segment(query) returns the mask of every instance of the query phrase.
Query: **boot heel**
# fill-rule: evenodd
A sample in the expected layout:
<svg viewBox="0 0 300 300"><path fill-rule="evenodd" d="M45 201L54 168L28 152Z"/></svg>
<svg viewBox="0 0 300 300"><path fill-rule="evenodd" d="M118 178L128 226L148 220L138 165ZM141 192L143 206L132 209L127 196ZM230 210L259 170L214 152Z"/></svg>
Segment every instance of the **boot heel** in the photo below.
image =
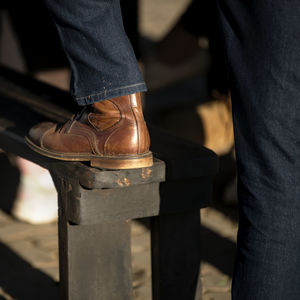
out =
<svg viewBox="0 0 300 300"><path fill-rule="evenodd" d="M90 165L93 167L107 169L131 169L138 168L151 167L153 164L153 159L152 152L148 154L141 157L137 156L133 158L123 158L113 157L107 158L104 157L90 160Z"/></svg>

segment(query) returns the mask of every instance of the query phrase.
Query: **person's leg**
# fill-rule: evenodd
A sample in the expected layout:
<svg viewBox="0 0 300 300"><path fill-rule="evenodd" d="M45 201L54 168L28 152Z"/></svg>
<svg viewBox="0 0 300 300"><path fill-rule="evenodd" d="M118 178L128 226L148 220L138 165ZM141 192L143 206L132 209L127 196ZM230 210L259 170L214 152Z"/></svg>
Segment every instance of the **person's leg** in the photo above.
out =
<svg viewBox="0 0 300 300"><path fill-rule="evenodd" d="M87 106L75 118L62 125L47 123L39 124L30 130L26 143L34 150L42 155L62 160L79 161L90 161L92 165L98 167L116 169L146 167L152 165L152 155L149 151L149 134L144 121L139 93L147 89L140 73L132 48L124 31L119 0L73 0L45 0L60 34L63 47L70 62L72 71L71 92L77 104Z"/></svg>
<svg viewBox="0 0 300 300"><path fill-rule="evenodd" d="M300 125L300 5L298 1L260 0L242 1L218 0L221 24L223 28L229 65L235 129L235 135L238 171L238 187L240 206L240 224L238 236L238 245L233 284L232 296L234 300L293 300L300 299L300 145L299 141Z"/></svg>
<svg viewBox="0 0 300 300"><path fill-rule="evenodd" d="M79 105L84 105L111 98L138 92L146 91L145 84L138 68L136 59L129 41L124 31L120 5L119 0L76 0L72 1L64 0L57 1L51 0L45 0L46 3L56 25L61 38L62 43L71 65L72 71L71 92Z"/></svg>

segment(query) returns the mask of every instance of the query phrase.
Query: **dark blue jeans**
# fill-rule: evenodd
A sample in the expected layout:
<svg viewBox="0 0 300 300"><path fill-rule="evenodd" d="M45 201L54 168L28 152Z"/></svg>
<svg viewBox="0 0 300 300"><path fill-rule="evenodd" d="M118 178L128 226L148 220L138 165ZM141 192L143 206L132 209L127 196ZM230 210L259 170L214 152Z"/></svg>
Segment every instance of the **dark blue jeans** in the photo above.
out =
<svg viewBox="0 0 300 300"><path fill-rule="evenodd" d="M71 65L72 73L70 88L72 95L79 105L85 105L110 98L133 93L145 91L146 87L139 70L136 59L131 46L124 31L119 0L45 0L45 1L57 27L62 43L64 49Z"/></svg>
<svg viewBox="0 0 300 300"><path fill-rule="evenodd" d="M233 282L233 300L300 300L300 294L300 1L293 0L218 0L218 9L225 40L229 69L232 95L238 174L238 190L240 206L240 223L238 237L237 254Z"/></svg>

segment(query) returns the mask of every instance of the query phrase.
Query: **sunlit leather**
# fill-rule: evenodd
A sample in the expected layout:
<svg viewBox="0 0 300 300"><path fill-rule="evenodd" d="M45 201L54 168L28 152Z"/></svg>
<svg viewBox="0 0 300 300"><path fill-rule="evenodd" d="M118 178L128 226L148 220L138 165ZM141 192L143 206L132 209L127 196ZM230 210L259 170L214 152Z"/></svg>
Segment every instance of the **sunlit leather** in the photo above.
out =
<svg viewBox="0 0 300 300"><path fill-rule="evenodd" d="M79 153L90 154L102 156L130 155L148 153L150 143L148 131L145 123L142 111L140 94L133 94L110 99L95 103L91 106L87 107L71 120L67 121L65 124L59 125L52 123L42 123L32 128L29 133L29 139L40 148L54 152L74 154Z"/></svg>

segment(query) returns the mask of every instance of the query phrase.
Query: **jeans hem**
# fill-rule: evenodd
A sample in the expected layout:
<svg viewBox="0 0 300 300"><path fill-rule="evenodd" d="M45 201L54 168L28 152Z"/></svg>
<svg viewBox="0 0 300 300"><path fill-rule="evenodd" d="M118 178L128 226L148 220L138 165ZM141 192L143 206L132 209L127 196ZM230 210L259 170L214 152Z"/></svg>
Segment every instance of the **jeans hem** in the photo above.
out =
<svg viewBox="0 0 300 300"><path fill-rule="evenodd" d="M78 97L74 96L74 98L78 105L88 105L108 99L126 95L140 92L144 92L148 89L147 88L145 83L140 83L136 84L130 85L114 89L102 91L97 93L82 97Z"/></svg>

